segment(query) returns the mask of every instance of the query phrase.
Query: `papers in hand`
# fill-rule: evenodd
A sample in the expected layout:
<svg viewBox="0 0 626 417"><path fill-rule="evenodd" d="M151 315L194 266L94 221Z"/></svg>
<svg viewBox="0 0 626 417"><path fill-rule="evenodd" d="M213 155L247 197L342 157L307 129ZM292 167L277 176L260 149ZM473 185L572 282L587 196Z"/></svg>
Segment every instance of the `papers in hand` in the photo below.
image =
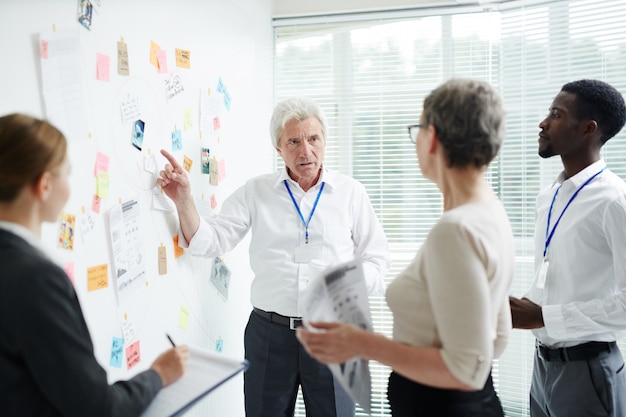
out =
<svg viewBox="0 0 626 417"><path fill-rule="evenodd" d="M361 261L353 260L329 268L318 276L311 279L306 293L303 298L303 318L305 325L311 330L317 330L306 325L311 321L340 322L349 323L369 331L373 331L367 291ZM341 364L330 364L329 367L336 379L344 389L367 413L371 413L371 379L368 361L355 357Z"/></svg>
<svg viewBox="0 0 626 417"><path fill-rule="evenodd" d="M174 383L162 389L151 404L140 417L163 417L180 416L198 401L216 388L248 367L248 362L244 360L237 360L203 349L190 347L190 357L186 366L184 375Z"/></svg>

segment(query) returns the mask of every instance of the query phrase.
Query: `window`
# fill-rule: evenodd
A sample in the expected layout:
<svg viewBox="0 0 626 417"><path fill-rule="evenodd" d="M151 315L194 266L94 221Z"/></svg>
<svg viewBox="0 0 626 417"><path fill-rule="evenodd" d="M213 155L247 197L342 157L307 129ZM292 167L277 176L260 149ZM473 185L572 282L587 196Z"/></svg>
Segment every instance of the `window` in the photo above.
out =
<svg viewBox="0 0 626 417"><path fill-rule="evenodd" d="M534 203L536 194L553 180L562 168L559 159L541 160L537 155L538 122L544 117L553 98L565 82L581 78L597 78L607 81L626 94L626 28L626 5L621 1L572 0L568 1L509 1L486 10L478 6L436 8L315 18L279 19L275 20L275 101L291 95L307 95L317 100L327 113L330 127L325 162L327 166L353 176L364 184L387 234L394 264L386 279L390 282L412 259L428 231L441 214L442 203L438 189L420 175L414 148L407 137L406 126L418 122L423 99L436 85L453 76L473 77L486 80L500 90L507 112L507 135L499 156L490 166L488 178L504 203L512 223L516 240L516 274L512 293L519 296L527 290L532 279L532 239L534 228ZM503 357L494 364L494 379L507 416L527 416L534 338L529 331L515 330ZM385 392L389 369L372 361L372 416L390 415ZM613 171L626 179L626 154L625 131L605 145L603 156ZM373 297L370 304L376 331L391 335L392 318L383 298ZM295 415L305 415L300 401ZM357 408L357 415L367 415Z"/></svg>

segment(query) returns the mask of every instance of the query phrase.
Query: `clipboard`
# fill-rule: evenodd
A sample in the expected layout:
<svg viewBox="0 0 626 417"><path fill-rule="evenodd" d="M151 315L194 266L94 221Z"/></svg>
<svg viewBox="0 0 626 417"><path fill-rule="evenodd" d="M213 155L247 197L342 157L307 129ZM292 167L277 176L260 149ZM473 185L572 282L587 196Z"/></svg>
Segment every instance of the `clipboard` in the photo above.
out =
<svg viewBox="0 0 626 417"><path fill-rule="evenodd" d="M195 404L218 387L241 372L245 371L249 365L246 360L239 360L206 350L190 346L190 356L183 376L177 381L161 390L146 410L142 413L140 417L177 417L182 415L186 412Z"/></svg>

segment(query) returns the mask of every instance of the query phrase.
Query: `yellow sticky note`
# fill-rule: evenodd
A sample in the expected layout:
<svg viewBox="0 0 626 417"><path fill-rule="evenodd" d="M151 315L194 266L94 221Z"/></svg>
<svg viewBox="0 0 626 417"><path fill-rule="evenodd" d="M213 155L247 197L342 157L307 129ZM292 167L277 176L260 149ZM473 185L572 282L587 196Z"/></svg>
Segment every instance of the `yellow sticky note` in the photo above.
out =
<svg viewBox="0 0 626 417"><path fill-rule="evenodd" d="M180 306L179 319L179 327L185 330L189 329L188 328L189 322L189 311L188 307L184 306Z"/></svg>
<svg viewBox="0 0 626 417"><path fill-rule="evenodd" d="M183 50L178 48L177 47L175 51L176 55L176 65L177 67L189 69L190 67L190 51L188 50Z"/></svg>
<svg viewBox="0 0 626 417"><path fill-rule="evenodd" d="M189 157L185 155L183 161L183 168L188 172L190 172L193 161Z"/></svg>
<svg viewBox="0 0 626 417"><path fill-rule="evenodd" d="M151 41L150 52L150 63L157 68L159 68L157 53L160 49L160 46L153 41Z"/></svg>
<svg viewBox="0 0 626 417"><path fill-rule="evenodd" d="M108 172L99 172L96 179L96 195L101 198L109 198L109 190L110 176Z"/></svg>
<svg viewBox="0 0 626 417"><path fill-rule="evenodd" d="M89 292L108 287L108 264L103 264L88 268L87 269L87 287Z"/></svg>

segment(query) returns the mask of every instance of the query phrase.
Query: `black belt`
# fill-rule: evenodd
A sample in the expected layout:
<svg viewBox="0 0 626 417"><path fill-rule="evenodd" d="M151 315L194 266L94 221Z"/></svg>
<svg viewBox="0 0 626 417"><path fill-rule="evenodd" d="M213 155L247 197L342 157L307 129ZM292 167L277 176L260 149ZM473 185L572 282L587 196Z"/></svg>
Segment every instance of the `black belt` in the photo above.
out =
<svg viewBox="0 0 626 417"><path fill-rule="evenodd" d="M606 351L610 351L616 347L616 342L589 342L571 347L561 348L549 348L537 342L536 346L538 356L544 360L549 361L561 362L574 361L580 361L592 359Z"/></svg>
<svg viewBox="0 0 626 417"><path fill-rule="evenodd" d="M258 308L254 307L253 311L261 317L271 322L286 326L293 330L303 325L302 324L302 317L292 317L284 316L274 312L267 312Z"/></svg>

